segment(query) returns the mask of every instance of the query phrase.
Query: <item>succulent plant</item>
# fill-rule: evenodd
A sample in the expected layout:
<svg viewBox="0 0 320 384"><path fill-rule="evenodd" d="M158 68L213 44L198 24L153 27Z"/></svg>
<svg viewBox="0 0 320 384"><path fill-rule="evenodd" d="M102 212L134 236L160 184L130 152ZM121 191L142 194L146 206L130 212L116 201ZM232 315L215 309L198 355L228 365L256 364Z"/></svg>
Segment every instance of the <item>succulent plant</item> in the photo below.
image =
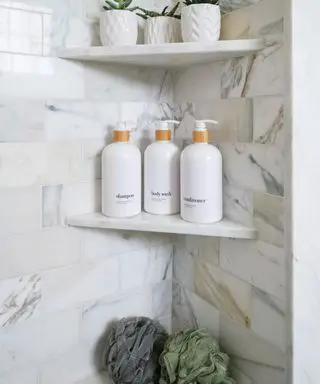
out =
<svg viewBox="0 0 320 384"><path fill-rule="evenodd" d="M170 7L166 6L162 11L163 12L150 11L137 6L137 8L140 12L138 13L136 14L144 19L146 19L154 17L159 17L163 16L177 18L175 19L179 19L182 17L181 16L176 14L177 11L179 7L179 3L178 3L170 10L167 9Z"/></svg>
<svg viewBox="0 0 320 384"><path fill-rule="evenodd" d="M206 4L219 5L219 0L184 0L184 4L188 6L191 5L202 4Z"/></svg>
<svg viewBox="0 0 320 384"><path fill-rule="evenodd" d="M108 11L109 10L126 10L133 11L137 9L137 7L131 8L129 8L133 1L134 0L104 0L105 4L104 6L103 4L103 9Z"/></svg>

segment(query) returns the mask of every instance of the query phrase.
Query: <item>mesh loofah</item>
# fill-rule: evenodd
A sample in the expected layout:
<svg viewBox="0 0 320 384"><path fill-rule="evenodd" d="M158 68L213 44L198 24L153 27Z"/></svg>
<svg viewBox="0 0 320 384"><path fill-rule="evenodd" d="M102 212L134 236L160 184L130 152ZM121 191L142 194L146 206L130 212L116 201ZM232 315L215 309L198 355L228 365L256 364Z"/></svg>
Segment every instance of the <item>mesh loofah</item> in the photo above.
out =
<svg viewBox="0 0 320 384"><path fill-rule="evenodd" d="M220 351L219 344L212 337L208 331L204 329L198 329L194 330L187 330L180 332L169 338L162 353L160 358L161 372L160 384L236 384L228 375L228 366L229 360L228 356Z"/></svg>
<svg viewBox="0 0 320 384"><path fill-rule="evenodd" d="M159 382L160 374L160 368L158 361L160 355L163 349L168 336L163 327L157 322L144 317L133 317L131 318L125 318L112 325L106 341L106 346L103 359L103 363L115 384L153 384Z"/></svg>

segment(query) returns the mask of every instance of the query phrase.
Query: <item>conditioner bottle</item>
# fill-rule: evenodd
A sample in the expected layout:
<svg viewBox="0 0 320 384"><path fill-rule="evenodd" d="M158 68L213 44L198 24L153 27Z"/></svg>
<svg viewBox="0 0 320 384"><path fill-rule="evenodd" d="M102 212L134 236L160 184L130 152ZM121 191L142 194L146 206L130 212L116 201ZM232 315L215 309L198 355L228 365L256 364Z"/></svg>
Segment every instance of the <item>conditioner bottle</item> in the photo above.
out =
<svg viewBox="0 0 320 384"><path fill-rule="evenodd" d="M156 141L146 149L144 157L144 208L146 212L159 215L168 215L180 213L180 157L181 153L179 147L172 142L172 132L168 124L180 124L176 121L166 120L168 121L160 121L156 130Z"/></svg>
<svg viewBox="0 0 320 384"><path fill-rule="evenodd" d="M137 146L130 142L130 130L127 126L127 123L119 123L117 128L113 131L113 142L104 149L102 156L102 213L106 216L116 218L123 218L138 215L141 211L141 153Z"/></svg>
<svg viewBox="0 0 320 384"><path fill-rule="evenodd" d="M218 148L208 143L208 131L206 127L207 123L217 124L217 122L212 120L198 120L193 133L193 143L184 150L181 157L181 215L184 220L195 223L204 224L213 223L221 221L223 217L223 183L222 156Z"/></svg>

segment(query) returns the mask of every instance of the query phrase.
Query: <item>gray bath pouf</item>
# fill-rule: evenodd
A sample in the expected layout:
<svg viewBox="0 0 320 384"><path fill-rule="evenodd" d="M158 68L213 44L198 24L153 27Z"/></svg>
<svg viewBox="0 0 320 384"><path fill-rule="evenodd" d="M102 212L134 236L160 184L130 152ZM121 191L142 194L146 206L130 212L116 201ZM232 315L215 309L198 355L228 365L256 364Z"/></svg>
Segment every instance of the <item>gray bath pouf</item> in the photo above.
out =
<svg viewBox="0 0 320 384"><path fill-rule="evenodd" d="M122 319L112 325L108 333L103 359L103 365L107 368L110 375L115 384L151 384L158 383L160 378L160 367L158 361L168 337L166 331L158 322L145 317L131 317Z"/></svg>

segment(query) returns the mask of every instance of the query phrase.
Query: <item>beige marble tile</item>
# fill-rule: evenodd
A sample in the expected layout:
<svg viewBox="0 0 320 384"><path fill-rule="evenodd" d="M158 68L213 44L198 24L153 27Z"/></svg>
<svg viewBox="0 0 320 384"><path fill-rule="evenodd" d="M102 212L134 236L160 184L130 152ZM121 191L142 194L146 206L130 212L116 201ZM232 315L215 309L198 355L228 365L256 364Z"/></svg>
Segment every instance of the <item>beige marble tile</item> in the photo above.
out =
<svg viewBox="0 0 320 384"><path fill-rule="evenodd" d="M278 348L269 343L241 325L233 321L223 314L221 312L220 317L220 343L222 350L226 352L231 356L233 364L235 364L235 360L239 358L243 359L249 363L258 364L282 371L285 366L286 362L285 354ZM250 377L247 369L241 369L246 375ZM256 382L255 377L254 382Z"/></svg>
<svg viewBox="0 0 320 384"><path fill-rule="evenodd" d="M242 8L235 11L227 14L223 16L222 21L221 35L221 39L224 40L243 39L250 38L250 10L247 8Z"/></svg>
<svg viewBox="0 0 320 384"><path fill-rule="evenodd" d="M221 269L215 266L200 261L196 261L195 266L195 293L203 299L217 308L218 310L242 325L244 327L250 327L251 317L250 309L251 301L251 286L247 283L225 272Z"/></svg>
<svg viewBox="0 0 320 384"><path fill-rule="evenodd" d="M286 329L285 316L286 310L284 302L254 287L252 294L252 322L251 327L252 331L260 336L283 351L285 351L286 345Z"/></svg>
<svg viewBox="0 0 320 384"><path fill-rule="evenodd" d="M276 196L254 192L254 221L255 225L258 230L258 236L260 240L274 245L280 247L284 247L284 222L285 206L285 202L284 198Z"/></svg>
<svg viewBox="0 0 320 384"><path fill-rule="evenodd" d="M257 98L254 98L253 105L253 139L255 143L270 144L274 144L282 150L284 150L286 145L286 134L284 124L284 114L285 114L283 101L283 97L261 97Z"/></svg>
<svg viewBox="0 0 320 384"><path fill-rule="evenodd" d="M208 303L192 292L191 292L180 285L176 282L173 283L173 308L172 317L173 333L187 328L204 327L211 331L213 336L219 338L219 311L213 306Z"/></svg>
<svg viewBox="0 0 320 384"><path fill-rule="evenodd" d="M206 263L217 265L219 264L219 260L220 240L219 238L208 237L198 236L186 236L186 252L190 254L196 262L199 261L208 262Z"/></svg>
<svg viewBox="0 0 320 384"><path fill-rule="evenodd" d="M286 261L284 249L275 246L270 244L259 241L254 241L222 239L220 247L220 263L223 269L257 287L281 300L285 301L285 287L286 281L285 277L286 265Z"/></svg>

